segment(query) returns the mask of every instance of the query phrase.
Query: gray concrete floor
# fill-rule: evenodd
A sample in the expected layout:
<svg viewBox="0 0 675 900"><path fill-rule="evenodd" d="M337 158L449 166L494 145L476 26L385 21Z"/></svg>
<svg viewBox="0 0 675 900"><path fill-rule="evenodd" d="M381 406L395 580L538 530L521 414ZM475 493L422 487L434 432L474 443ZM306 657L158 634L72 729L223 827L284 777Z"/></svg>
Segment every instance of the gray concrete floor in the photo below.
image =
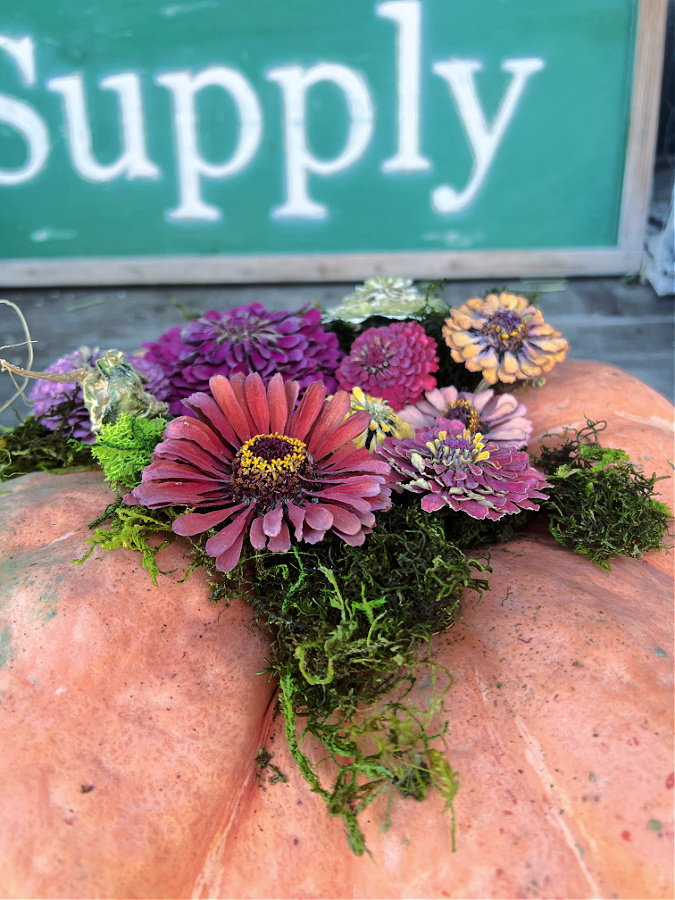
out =
<svg viewBox="0 0 675 900"><path fill-rule="evenodd" d="M84 345L130 352L138 349L144 341L153 340L169 328L184 322L180 309L195 314L213 309L222 310L257 301L271 309L295 309L310 302L332 307L354 288L354 283L274 286L174 287L111 289L5 290L0 297L15 302L22 310L35 341L33 370L41 370L61 355ZM650 286L613 277L541 281L510 281L509 287L513 292L539 290L545 293L541 305L546 320L561 330L570 343L570 358L602 360L628 370L673 401L675 397L674 353L675 323L675 297L658 297ZM496 285L488 282L459 281L446 283L443 296L454 307ZM24 334L13 310L0 304L0 347L20 342ZM17 365L26 365L25 349L12 348L1 351L0 356ZM0 407L15 390L7 374L0 374ZM11 408L0 414L1 425L12 426L18 421ZM13 404L21 416L30 413L21 398Z"/></svg>

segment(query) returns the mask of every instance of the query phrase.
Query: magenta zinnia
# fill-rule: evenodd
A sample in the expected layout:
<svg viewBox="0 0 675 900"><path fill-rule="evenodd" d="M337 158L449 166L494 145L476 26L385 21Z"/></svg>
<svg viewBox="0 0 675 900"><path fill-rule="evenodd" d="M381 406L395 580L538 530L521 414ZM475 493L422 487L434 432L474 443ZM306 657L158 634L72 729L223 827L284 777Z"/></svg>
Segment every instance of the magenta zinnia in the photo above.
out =
<svg viewBox="0 0 675 900"><path fill-rule="evenodd" d="M434 428L418 432L414 438L402 440L387 438L382 447L375 449L375 455L385 459L392 468L395 490L422 494L421 507L428 513L447 507L466 513L473 518L497 520L505 515L519 512L523 509L538 510L535 499L548 499L542 490L549 486L543 475L531 466L528 454L511 447L488 443L484 444L480 433L473 434L459 421L440 418Z"/></svg>
<svg viewBox="0 0 675 900"><path fill-rule="evenodd" d="M527 408L511 394L495 395L492 389L475 393L458 391L452 386L426 392L423 398L414 405L406 406L398 415L416 429L428 429L434 426L438 418L457 419L473 434L480 432L484 440L521 447L527 444L533 429L532 423L527 417Z"/></svg>
<svg viewBox="0 0 675 900"><path fill-rule="evenodd" d="M148 349L147 358L161 365L172 387L170 409L173 415L185 414L186 408L180 402L194 392L207 391L210 377L217 374L229 377L238 373L248 374L258 372L266 385L276 372L280 372L285 380L297 380L302 388L317 380L325 380L329 394L338 387L334 374L342 355L339 349L336 335L323 329L320 323L321 313L317 308L303 309L296 312L268 311L259 302L222 312L212 310L182 328L174 327L160 337L157 342L143 344Z"/></svg>
<svg viewBox="0 0 675 900"><path fill-rule="evenodd" d="M368 424L368 413L357 413L344 421L350 406L349 394L339 392L325 404L326 387L322 382L312 382L295 410L300 387L296 381L284 383L280 373L274 376L266 389L258 374L210 378L211 395L198 392L185 401L196 417L183 416L170 422L139 484L124 501L153 508L180 504L195 509L175 519L172 528L178 535L191 536L225 525L205 543L206 553L215 557L218 570L230 572L239 561L246 532L254 549L281 552L291 549L291 528L296 540L315 544L331 531L352 546L360 545L375 526L374 511L389 509L388 465L352 443Z"/></svg>
<svg viewBox="0 0 675 900"><path fill-rule="evenodd" d="M349 355L343 359L336 373L339 384L342 389L349 391L358 386L368 395L386 400L396 413L407 404L417 402L424 390L430 390L437 385L432 373L438 370L435 341L426 335L420 324L415 322L396 322L388 326L368 329L354 341Z"/></svg>
<svg viewBox="0 0 675 900"><path fill-rule="evenodd" d="M498 382L512 383L518 380L539 376L567 357L568 344L558 331L545 322L541 312L524 297L506 293L488 295L485 299L473 298L457 309L453 309L443 328L443 335L455 362L463 363L470 372L481 372L488 385Z"/></svg>

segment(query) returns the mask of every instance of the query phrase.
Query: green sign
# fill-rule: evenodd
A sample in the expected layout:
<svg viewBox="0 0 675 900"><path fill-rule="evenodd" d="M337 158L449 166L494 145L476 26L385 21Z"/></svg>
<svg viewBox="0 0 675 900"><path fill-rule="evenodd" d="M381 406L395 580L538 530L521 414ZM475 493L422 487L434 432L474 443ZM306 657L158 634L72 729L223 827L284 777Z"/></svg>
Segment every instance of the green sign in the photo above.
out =
<svg viewBox="0 0 675 900"><path fill-rule="evenodd" d="M642 6L635 0L510 0L293 0L289 3L266 0L58 0L24 0L0 10L0 284L331 278L377 273L428 275L455 260L476 261L466 274L480 274L481 261L573 253L620 251L638 18Z"/></svg>

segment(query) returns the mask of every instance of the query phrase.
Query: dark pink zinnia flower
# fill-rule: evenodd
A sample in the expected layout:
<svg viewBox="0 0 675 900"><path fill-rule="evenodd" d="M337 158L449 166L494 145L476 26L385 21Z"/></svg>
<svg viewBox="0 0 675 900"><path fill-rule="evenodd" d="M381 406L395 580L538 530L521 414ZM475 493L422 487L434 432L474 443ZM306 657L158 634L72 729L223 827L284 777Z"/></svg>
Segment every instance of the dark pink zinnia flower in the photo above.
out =
<svg viewBox="0 0 675 900"><path fill-rule="evenodd" d="M421 505L426 512L434 512L446 506L475 518L496 520L505 515L519 512L523 509L535 510L539 508L533 499L548 499L543 489L549 486L543 475L531 466L528 454L513 447L483 442L481 433L472 433L459 421L440 418L432 429L417 432L413 439L386 439L374 455L386 460L392 468L395 489L423 494Z"/></svg>
<svg viewBox="0 0 675 900"><path fill-rule="evenodd" d="M248 374L258 372L266 385L276 372L280 372L285 380L297 380L302 388L317 380L325 381L329 394L337 388L334 372L342 356L336 335L325 331L320 323L321 313L316 307L295 312L269 311L258 302L223 312L213 310L180 328L174 327L160 337L157 342L143 344L148 350L146 357L161 366L172 387L170 409L173 415L185 414L188 410L180 401L195 392L207 391L210 377L217 374L229 377L238 373Z"/></svg>
<svg viewBox="0 0 675 900"><path fill-rule="evenodd" d="M246 532L254 549L285 552L291 547L290 524L296 540L316 544L330 531L352 546L360 545L376 524L373 513L390 507L389 466L352 442L369 424L368 412L358 413L344 421L350 407L350 396L341 391L325 403L326 387L321 381L311 383L295 410L300 387L296 381L284 382L280 373L274 376L266 389L258 372L247 377L240 373L229 379L216 375L209 380L212 396L198 392L185 401L196 417L183 416L170 422L139 484L124 501L153 508L181 504L196 510L176 518L172 527L177 534L190 537L228 523L206 542L206 552L216 558L216 567L225 573L232 570L239 560Z"/></svg>
<svg viewBox="0 0 675 900"><path fill-rule="evenodd" d="M349 391L358 386L368 395L386 400L396 413L406 405L416 403L424 391L433 389L437 384L432 374L439 368L435 341L426 335L421 325L415 322L396 322L388 326L368 329L354 341L349 355L343 359L336 373L340 388Z"/></svg>

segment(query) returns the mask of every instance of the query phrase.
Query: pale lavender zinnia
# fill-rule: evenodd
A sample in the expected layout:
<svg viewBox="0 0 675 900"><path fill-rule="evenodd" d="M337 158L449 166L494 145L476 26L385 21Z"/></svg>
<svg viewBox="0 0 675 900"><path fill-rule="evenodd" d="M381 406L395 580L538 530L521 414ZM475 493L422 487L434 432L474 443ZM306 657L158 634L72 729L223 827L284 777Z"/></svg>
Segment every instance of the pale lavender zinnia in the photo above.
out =
<svg viewBox="0 0 675 900"><path fill-rule="evenodd" d="M422 495L421 508L429 513L448 507L477 519L497 520L506 515L539 508L535 501L547 499L544 489L549 487L543 475L531 466L528 454L513 447L483 442L481 433L473 434L459 421L440 418L433 428L417 432L414 438L402 440L387 438L382 446L376 449L374 455L383 459L392 467L393 488L400 492L405 490Z"/></svg>
<svg viewBox="0 0 675 900"><path fill-rule="evenodd" d="M527 408L511 394L496 395L492 389L475 393L458 391L453 386L425 392L423 398L414 405L405 406L398 416L417 430L432 428L440 417L461 422L472 434L481 433L484 440L523 448L528 443L533 427L532 423L527 417Z"/></svg>
<svg viewBox="0 0 675 900"><path fill-rule="evenodd" d="M180 401L194 393L208 390L209 379L217 374L227 377L240 373L247 375L257 371L266 385L278 371L285 380L296 380L302 388L317 380L325 381L328 393L334 392L338 386L334 374L342 356L336 335L321 328L321 312L317 308L301 309L296 312L270 311L257 302L223 312L213 310L180 328L175 326L154 342L143 344L147 351L147 358L161 365L171 385L170 411L175 415L187 414L188 410Z"/></svg>
<svg viewBox="0 0 675 900"><path fill-rule="evenodd" d="M38 380L31 391L30 399L33 403L35 417L39 419L42 425L53 431L62 428L64 437L71 437L88 444L93 444L95 439L88 411L85 405L81 384L74 382L59 382ZM161 367L144 357L136 355L127 355L127 359L142 378L145 390L159 401L167 401L169 394L169 386ZM83 346L77 350L60 358L43 371L50 373L66 374L77 369L92 367L102 355L100 349ZM72 401L71 407L64 418L56 409L67 401Z"/></svg>
<svg viewBox="0 0 675 900"><path fill-rule="evenodd" d="M211 394L197 393L184 401L195 417L185 416L170 421L139 484L124 501L153 508L180 505L193 509L173 521L172 529L182 536L194 536L218 527L218 532L207 540L205 547L223 573L233 570L239 560L247 533L253 549L283 552L291 548L291 530L296 540L314 544L332 532L352 547L362 544L375 525L374 513L390 507L389 466L352 442L370 421L366 411L345 419L350 407L349 395L341 391L325 403L326 387L321 381L312 382L295 409L300 387L296 381L283 382L281 374L274 375L266 389L260 374L237 374L229 379L217 375L210 379Z"/></svg>

